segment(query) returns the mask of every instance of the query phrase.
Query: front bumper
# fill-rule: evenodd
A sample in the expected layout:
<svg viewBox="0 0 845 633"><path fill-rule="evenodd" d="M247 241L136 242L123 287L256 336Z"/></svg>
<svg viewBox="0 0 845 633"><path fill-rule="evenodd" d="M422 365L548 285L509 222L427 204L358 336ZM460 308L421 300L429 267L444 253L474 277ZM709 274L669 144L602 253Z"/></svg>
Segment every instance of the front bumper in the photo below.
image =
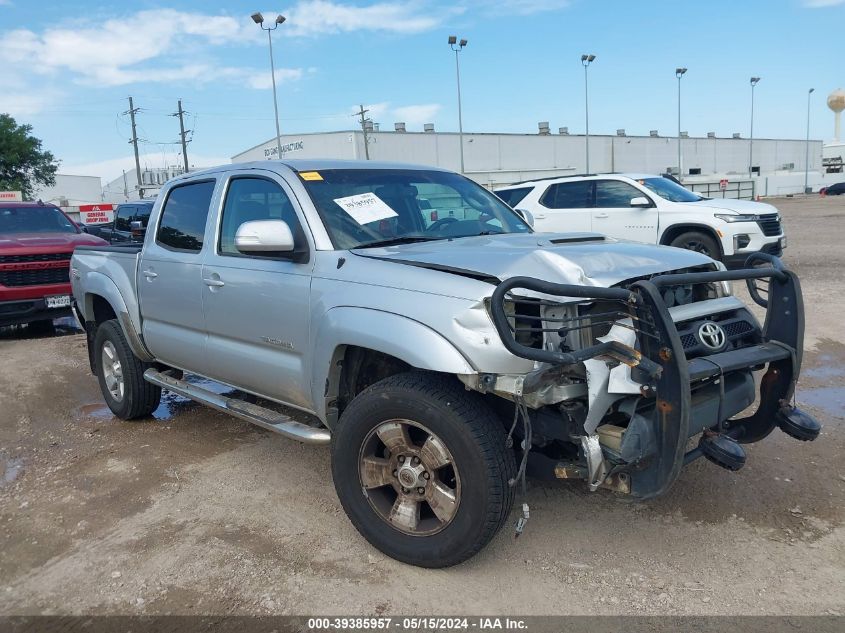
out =
<svg viewBox="0 0 845 633"><path fill-rule="evenodd" d="M761 245L759 251L745 251L723 256L722 261L728 269L736 269L743 268L749 257L758 253L779 257L783 254L783 251L786 246L786 236L780 236L775 241Z"/></svg>
<svg viewBox="0 0 845 633"><path fill-rule="evenodd" d="M624 472L631 495L647 499L664 493L676 480L682 467L702 452L686 451L689 438L699 433L724 436L742 444L763 440L778 424L778 414L788 407L801 366L804 328L804 311L799 281L776 257L756 253L747 260L745 270L666 274L635 282L627 289L561 285L524 277L509 279L498 286L490 302L493 321L505 347L515 355L554 365L575 365L594 358L622 362L632 367L632 377L640 384L641 404L630 419L639 418L641 449L627 459L617 460L605 470L610 474ZM755 302L767 309L761 344L687 360L678 332L661 295L661 289L670 286L708 283L744 279ZM517 342L505 309L505 301L520 301L511 292L516 288L552 296L613 301L634 324L636 344L633 348L611 340L575 351L559 351L531 348ZM743 408L731 400L731 385L744 376L747 381L752 371L765 368L757 411L738 420L731 417ZM708 398L695 397L704 385L712 390ZM769 267L752 268L753 264L769 262Z"/></svg>

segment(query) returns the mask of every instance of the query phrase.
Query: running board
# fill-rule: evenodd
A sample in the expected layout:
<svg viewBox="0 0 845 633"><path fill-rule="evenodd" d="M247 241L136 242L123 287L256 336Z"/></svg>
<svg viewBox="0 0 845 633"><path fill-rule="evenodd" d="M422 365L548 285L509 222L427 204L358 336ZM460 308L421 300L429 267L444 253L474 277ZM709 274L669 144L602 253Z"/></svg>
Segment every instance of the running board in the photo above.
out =
<svg viewBox="0 0 845 633"><path fill-rule="evenodd" d="M144 377L146 381L184 397L237 417L256 425L302 443L326 445L332 440L328 429L312 427L294 420L287 416L264 407L221 395L215 393L151 368L145 371Z"/></svg>

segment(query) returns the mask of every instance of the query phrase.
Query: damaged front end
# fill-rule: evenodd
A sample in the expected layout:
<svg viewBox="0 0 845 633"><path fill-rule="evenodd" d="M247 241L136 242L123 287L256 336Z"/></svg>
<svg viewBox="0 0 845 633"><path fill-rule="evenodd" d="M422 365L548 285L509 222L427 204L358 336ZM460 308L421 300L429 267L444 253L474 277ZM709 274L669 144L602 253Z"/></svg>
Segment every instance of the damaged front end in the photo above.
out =
<svg viewBox="0 0 845 633"><path fill-rule="evenodd" d="M798 278L774 257L757 253L747 260L746 269L661 274L635 281L626 287L605 288L557 284L526 277L513 277L496 286L489 309L496 329L509 353L535 362L537 370L523 375L480 374L469 387L516 401L518 411L525 411L529 439L528 474L544 478L585 480L592 491L602 486L645 499L667 492L683 466L701 455L732 471L743 465L745 456L740 444L761 441L777 426L798 439L815 439L820 428L817 422L790 404L801 363L804 323L803 305ZM741 301L715 293L694 304L671 305L679 292L699 293L734 280L745 280L754 301L768 310L762 329ZM747 417L735 418L755 401L755 371L763 371L757 410ZM698 446L688 448L697 435Z"/></svg>

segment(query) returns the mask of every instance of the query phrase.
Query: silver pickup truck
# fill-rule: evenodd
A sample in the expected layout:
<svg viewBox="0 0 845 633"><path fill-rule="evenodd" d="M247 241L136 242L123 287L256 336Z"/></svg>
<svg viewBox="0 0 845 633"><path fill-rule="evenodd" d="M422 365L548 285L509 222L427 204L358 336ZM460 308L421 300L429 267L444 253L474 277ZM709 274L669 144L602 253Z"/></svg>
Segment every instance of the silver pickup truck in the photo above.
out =
<svg viewBox="0 0 845 633"><path fill-rule="evenodd" d="M591 490L607 488L639 499L665 493L684 465L701 456L734 471L746 462L742 444L763 440L776 426L799 440L815 440L820 424L790 404L802 357L803 309L798 279L773 255L755 254L744 269L731 271L701 254L685 250L617 241L595 234L543 234L487 190L458 174L434 168L372 162L316 161L267 161L226 166L179 177L166 184L154 206L143 245L78 247L71 262L74 308L87 333L90 363L109 408L123 420L151 415L164 388L302 442L331 445L333 481L344 509L362 535L386 554L412 564L436 568L455 564L477 553L507 521L516 491L527 477L581 481ZM731 290L730 281L746 281L754 301L768 309L763 326ZM311 425L290 419L274 402L313 414ZM520 531L529 512L524 503L516 529ZM207 380L225 388L208 390Z"/></svg>

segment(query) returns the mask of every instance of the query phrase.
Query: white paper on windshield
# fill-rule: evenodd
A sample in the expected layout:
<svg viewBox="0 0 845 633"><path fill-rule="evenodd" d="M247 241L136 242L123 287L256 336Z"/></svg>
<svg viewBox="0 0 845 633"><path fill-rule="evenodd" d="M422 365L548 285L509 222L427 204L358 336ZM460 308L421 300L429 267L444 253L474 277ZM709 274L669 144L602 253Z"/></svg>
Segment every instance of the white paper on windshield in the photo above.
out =
<svg viewBox="0 0 845 633"><path fill-rule="evenodd" d="M376 195L371 192L335 199L333 200L352 217L357 223L362 225L392 217L396 217L398 214Z"/></svg>

